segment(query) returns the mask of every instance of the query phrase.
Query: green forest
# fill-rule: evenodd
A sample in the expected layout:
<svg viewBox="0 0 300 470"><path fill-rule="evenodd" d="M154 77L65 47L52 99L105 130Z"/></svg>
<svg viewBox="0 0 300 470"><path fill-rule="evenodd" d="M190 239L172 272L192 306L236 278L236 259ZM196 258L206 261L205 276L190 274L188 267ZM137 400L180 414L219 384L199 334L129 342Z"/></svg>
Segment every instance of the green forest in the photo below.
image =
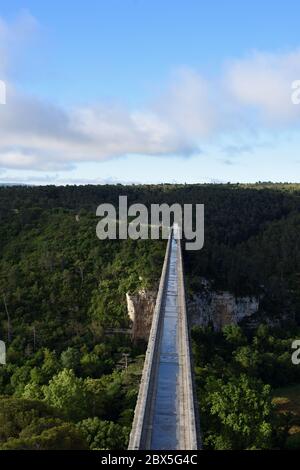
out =
<svg viewBox="0 0 300 470"><path fill-rule="evenodd" d="M212 326L192 328L193 359L204 449L285 449L300 448L300 404L297 400L300 383L300 367L291 363L292 341L300 338L300 185L259 183L255 185L210 184L204 185L123 185L44 187L24 186L0 187L0 337L7 345L7 365L0 365L0 449L126 449L138 391L146 344L132 342L128 329L130 325L126 304L126 292L157 288L166 247L166 240L99 240L96 236L96 207L104 201L117 206L119 195L128 195L128 205L137 202L149 206L153 203L205 204L205 244L202 250L184 252L187 296L200 292L202 277L209 279L215 289L227 290L236 295L254 295L260 298L260 307L253 321L244 321L239 325L228 325L221 331L214 331Z"/></svg>

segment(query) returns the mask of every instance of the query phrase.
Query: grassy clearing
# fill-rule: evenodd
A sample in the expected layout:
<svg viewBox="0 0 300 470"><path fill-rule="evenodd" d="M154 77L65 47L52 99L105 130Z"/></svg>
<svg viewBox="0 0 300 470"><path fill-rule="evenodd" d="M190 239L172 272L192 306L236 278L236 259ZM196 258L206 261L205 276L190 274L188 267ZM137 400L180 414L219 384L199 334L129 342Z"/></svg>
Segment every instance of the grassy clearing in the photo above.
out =
<svg viewBox="0 0 300 470"><path fill-rule="evenodd" d="M278 411L278 413L291 413L296 418L300 418L300 384L298 385L290 386L274 390L274 394L273 403L275 403Z"/></svg>
<svg viewBox="0 0 300 470"><path fill-rule="evenodd" d="M277 413L282 415L284 414L290 417L288 426L287 430L289 435L285 443L285 449L300 449L300 385L295 385L274 390L273 402L276 406Z"/></svg>

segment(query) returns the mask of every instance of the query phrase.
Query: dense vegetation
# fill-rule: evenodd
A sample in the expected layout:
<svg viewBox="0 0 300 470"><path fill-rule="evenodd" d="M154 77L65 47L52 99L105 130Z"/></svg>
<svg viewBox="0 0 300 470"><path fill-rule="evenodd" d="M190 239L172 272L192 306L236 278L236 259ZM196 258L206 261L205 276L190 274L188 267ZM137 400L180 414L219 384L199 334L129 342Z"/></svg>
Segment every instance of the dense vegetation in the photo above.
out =
<svg viewBox="0 0 300 470"><path fill-rule="evenodd" d="M247 324L217 332L209 328L196 328L193 333L196 376L204 443L207 448L280 448L288 446L290 428L299 424L291 414L277 413L272 402L272 389L300 383L299 367L291 364L291 340L300 336L300 185L283 185L261 184L251 186L229 185L201 185L42 187L0 187L0 337L8 343L7 366L0 366L0 449L88 448L93 449L126 448L143 360L144 345L132 345L130 336L125 333L112 333L114 329L126 329L129 325L126 309L125 292L154 286L158 283L166 242L148 241L99 241L96 237L96 207L104 201L118 205L118 195L128 195L129 203L205 203L205 246L202 251L185 253L188 293L199 292L203 276L211 280L215 288L227 289L236 294L254 294L260 297L260 309L256 321L260 326L254 328ZM124 354L129 354L129 367L125 369Z"/></svg>
<svg viewBox="0 0 300 470"><path fill-rule="evenodd" d="M194 358L196 363L195 372L200 409L202 433L205 447L215 449L252 449L289 448L291 439L290 434L294 434L293 443L296 439L300 448L300 416L291 409L287 412L279 413L276 407L276 401L272 401L272 390L291 384L300 384L300 367L292 364L291 357L291 338L296 336L300 337L300 328L275 328L262 324L254 330L250 330L241 326L229 325L224 328L222 332L216 332L209 328L194 328L193 333Z"/></svg>
<svg viewBox="0 0 300 470"><path fill-rule="evenodd" d="M65 208L42 208L24 207L22 203L4 218L1 225L0 306L0 322L1 339L6 340L8 346L6 367L0 366L0 392L4 397L0 405L3 433L0 437L1 448L71 448L126 448L135 403L142 363L139 357L143 349L133 346L129 334L112 334L113 329L128 328L129 324L127 313L125 293L158 282L166 242L100 241L95 236L96 219L93 213L81 211L80 215ZM15 418L21 424L13 426L7 413L15 407L19 408ZM124 354L129 354L129 362L134 361L125 372ZM41 403L49 406L40 412ZM8 396L14 397L10 403Z"/></svg>

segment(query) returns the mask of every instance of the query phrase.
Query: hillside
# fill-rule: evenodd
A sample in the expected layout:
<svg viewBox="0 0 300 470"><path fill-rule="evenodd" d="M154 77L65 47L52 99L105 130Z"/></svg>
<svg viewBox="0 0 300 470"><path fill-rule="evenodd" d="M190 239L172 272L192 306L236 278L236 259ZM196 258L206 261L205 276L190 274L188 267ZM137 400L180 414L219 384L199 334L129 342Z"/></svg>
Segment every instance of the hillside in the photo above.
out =
<svg viewBox="0 0 300 470"><path fill-rule="evenodd" d="M0 337L8 343L7 365L0 368L0 444L1 448L70 448L70 441L75 448L126 448L135 404L145 345L134 346L127 334L108 335L107 330L129 327L125 293L158 286L166 241L98 240L95 231L97 222L96 207L105 201L118 206L118 195L128 195L128 202L153 203L205 203L205 245L202 251L185 253L188 294L199 292L202 277L210 279L216 288L226 289L237 295L255 294L261 298L257 329L251 330L245 325L217 333L209 329L194 328L193 335L196 374L205 445L209 448L284 447L287 437L282 423L277 421L271 403L272 389L300 383L300 372L290 361L290 341L300 335L300 185L266 184L253 185L202 185L38 187L0 187ZM245 436L237 440L236 420L241 420L239 407L228 423L232 392L241 388L252 393L252 401L244 405ZM254 423L267 431L258 439L249 423L252 408L261 394L263 398ZM228 408L219 409L218 396L228 395ZM129 354L129 368L125 370L124 353ZM204 401L201 397L203 388L207 391Z"/></svg>

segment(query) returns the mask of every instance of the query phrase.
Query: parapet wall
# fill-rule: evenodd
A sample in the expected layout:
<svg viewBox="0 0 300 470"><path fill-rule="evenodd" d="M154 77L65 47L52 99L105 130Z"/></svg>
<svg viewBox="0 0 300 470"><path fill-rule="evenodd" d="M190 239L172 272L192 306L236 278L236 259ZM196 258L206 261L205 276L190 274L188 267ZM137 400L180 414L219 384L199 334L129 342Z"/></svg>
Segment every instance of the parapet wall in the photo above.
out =
<svg viewBox="0 0 300 470"><path fill-rule="evenodd" d="M189 423L188 427L185 431L185 438L184 449L196 450L202 448L201 441L199 415L194 382L193 375L191 343L186 305L186 298L181 244L179 240L178 245L178 262L177 266L178 272L178 298L181 333L179 340L180 340L180 356L183 363L180 370L183 372L181 378L183 390L184 404L182 412L185 416L182 422Z"/></svg>
<svg viewBox="0 0 300 470"><path fill-rule="evenodd" d="M161 319L161 313L167 276L170 256L172 232L171 232L168 242L158 292L149 338L140 386L134 417L128 448L130 450L136 450L145 448L145 439L143 425L145 421L147 414L150 410L151 404L151 390L153 387L155 367L155 360L157 349L159 346L158 336Z"/></svg>
<svg viewBox="0 0 300 470"><path fill-rule="evenodd" d="M158 371L160 360L160 344L164 325L167 286L169 281L170 260L173 235L173 229L168 241L153 318L139 391L128 450L150 449L153 421L153 416L158 378ZM188 321L187 317L181 243L179 239L173 246L177 253L177 295L178 335L174 339L178 346L179 375L178 380L180 398L177 403L176 420L179 431L178 444L182 450L194 450L201 448L198 421L198 413L193 381L190 343Z"/></svg>

